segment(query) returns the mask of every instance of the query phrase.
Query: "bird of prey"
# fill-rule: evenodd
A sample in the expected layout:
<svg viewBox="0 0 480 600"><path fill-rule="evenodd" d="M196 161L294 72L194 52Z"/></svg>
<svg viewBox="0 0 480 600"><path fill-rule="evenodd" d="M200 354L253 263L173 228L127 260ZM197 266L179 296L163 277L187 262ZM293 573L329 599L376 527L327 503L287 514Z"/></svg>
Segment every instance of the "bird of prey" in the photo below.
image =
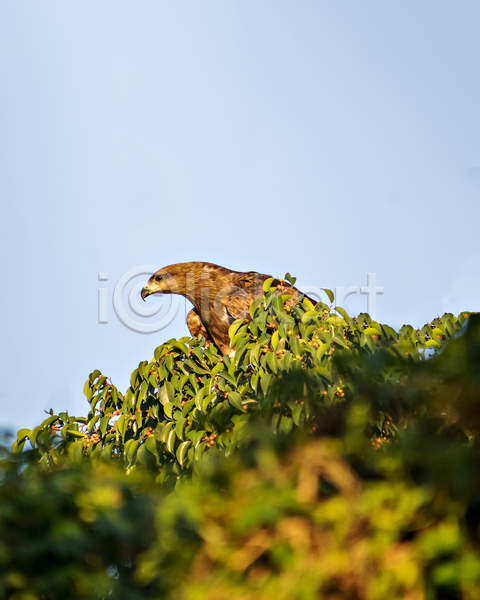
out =
<svg viewBox="0 0 480 600"><path fill-rule="evenodd" d="M167 266L153 274L140 293L143 299L152 294L180 294L193 303L194 307L187 315L187 324L192 337L200 335L205 338L207 345L215 345L225 356L230 353L230 339L228 333L229 327L236 319L249 317L248 309L253 301L263 295L263 282L271 276L255 272L237 272L212 263L202 262L187 262ZM301 296L300 292L286 283L282 285L280 280L273 279L272 286L282 286L282 293L292 294L292 303L297 302Z"/></svg>

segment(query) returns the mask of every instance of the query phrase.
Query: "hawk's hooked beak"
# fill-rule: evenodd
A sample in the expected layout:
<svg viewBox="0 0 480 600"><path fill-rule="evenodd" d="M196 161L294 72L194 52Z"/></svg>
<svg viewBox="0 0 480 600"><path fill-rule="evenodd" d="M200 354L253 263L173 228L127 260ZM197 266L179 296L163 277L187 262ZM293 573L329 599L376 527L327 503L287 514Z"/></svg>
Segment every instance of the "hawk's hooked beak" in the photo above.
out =
<svg viewBox="0 0 480 600"><path fill-rule="evenodd" d="M147 297L154 292L149 288L149 284L147 283L143 288L141 291L141 296L144 301L145 301L146 297Z"/></svg>

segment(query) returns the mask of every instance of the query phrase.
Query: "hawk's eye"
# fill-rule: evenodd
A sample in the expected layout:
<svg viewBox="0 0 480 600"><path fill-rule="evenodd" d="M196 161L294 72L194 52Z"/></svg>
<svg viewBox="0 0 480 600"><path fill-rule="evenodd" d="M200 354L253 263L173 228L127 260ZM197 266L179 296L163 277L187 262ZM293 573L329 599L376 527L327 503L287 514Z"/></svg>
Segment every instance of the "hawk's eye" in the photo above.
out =
<svg viewBox="0 0 480 600"><path fill-rule="evenodd" d="M159 281L157 282L161 281L162 277L161 275L157 275L155 279L157 280L155 281Z"/></svg>

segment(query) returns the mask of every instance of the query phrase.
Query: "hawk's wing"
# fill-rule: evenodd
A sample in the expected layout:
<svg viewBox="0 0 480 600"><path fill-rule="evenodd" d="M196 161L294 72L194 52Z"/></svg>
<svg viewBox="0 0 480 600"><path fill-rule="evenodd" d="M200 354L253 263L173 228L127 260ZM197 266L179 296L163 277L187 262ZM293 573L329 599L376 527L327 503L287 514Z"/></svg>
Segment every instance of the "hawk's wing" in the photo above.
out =
<svg viewBox="0 0 480 600"><path fill-rule="evenodd" d="M239 291L235 290L230 293L226 294L221 300L222 311L225 315L224 320L227 319L230 323L237 319L247 318L248 314L248 310L253 300L245 290Z"/></svg>
<svg viewBox="0 0 480 600"><path fill-rule="evenodd" d="M240 318L247 318L249 308L252 302L263 295L263 283L269 276L254 272L246 272L244 273L235 273L231 278L228 286L224 287L217 296L217 299L221 297L220 301L226 316L230 322Z"/></svg>
<svg viewBox="0 0 480 600"><path fill-rule="evenodd" d="M263 282L269 277L255 272L247 273L239 273L233 280L234 285L224 288L221 302L221 306L227 319L231 322L240 318L249 318L248 310L252 302L263 295ZM292 297L286 302L289 307L299 302L304 295L297 289L291 286L286 282L282 282L278 279L274 279L271 285L278 288L275 293L278 295L289 295ZM314 305L316 301L312 301Z"/></svg>
<svg viewBox="0 0 480 600"><path fill-rule="evenodd" d="M192 337L196 337L200 335L205 338L207 345L212 344L213 341L209 333L206 328L202 322L199 314L192 308L187 315L187 325Z"/></svg>

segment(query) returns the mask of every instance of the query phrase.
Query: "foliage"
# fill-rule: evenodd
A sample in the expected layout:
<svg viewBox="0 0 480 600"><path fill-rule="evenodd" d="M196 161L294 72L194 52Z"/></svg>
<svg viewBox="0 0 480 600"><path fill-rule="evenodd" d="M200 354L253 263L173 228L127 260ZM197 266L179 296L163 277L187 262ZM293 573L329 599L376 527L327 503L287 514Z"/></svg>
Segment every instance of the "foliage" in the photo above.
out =
<svg viewBox="0 0 480 600"><path fill-rule="evenodd" d="M0 469L0 599L104 598L249 599L466 598L480 598L480 482L478 433L480 429L480 315L443 315L419 330L404 325L398 333L363 314L354 319L341 309L303 299L295 306L267 281L264 298L252 303L249 321L238 321L231 326L232 357L224 357L198 339L171 340L156 349L154 359L142 362L132 375L130 388L123 394L97 370L84 385L90 413L84 418L50 414L38 428L20 431L10 453L4 449Z"/></svg>
<svg viewBox="0 0 480 600"><path fill-rule="evenodd" d="M394 385L431 351L438 348L459 330L465 319L463 314L456 318L449 314L434 320L419 331L404 325L397 334L390 326L377 324L366 313L352 319L340 306L332 309L320 302L315 307L307 297L291 308L288 304L289 296L269 287L272 280L266 280L265 297L254 302L250 309L251 320L237 321L229 328L235 353L232 357L219 355L215 347L203 348L204 339L171 340L156 349L154 358L150 362L142 361L132 374L130 387L124 395L98 370L91 374L83 389L91 407L87 417L72 417L65 413L54 415L52 410L42 424L32 430L21 429L12 451L22 450L27 441L38 450L43 466L79 462L86 456L124 462L128 472L138 467L160 472L158 481L175 481L177 477L190 472L193 464L206 451L215 446L228 454L238 447L246 424L254 418L268 423L274 431L290 432L294 428L320 433L339 434L340 420L345 411L341 406L356 395L356 380L367 368L376 372L370 375L382 386ZM387 437L405 416L396 401L375 407L376 436Z"/></svg>
<svg viewBox="0 0 480 600"><path fill-rule="evenodd" d="M32 453L24 455L3 456L1 463L0 508L0 598L29 600L35 598L102 598L112 593L115 598L136 599L151 597L135 582L133 566L141 553L149 548L155 539L152 529L154 518L153 506L148 494L137 493L133 480L125 482L125 476L105 467L95 468L85 463L81 469L77 467L50 472L34 468L24 469L33 458Z"/></svg>

